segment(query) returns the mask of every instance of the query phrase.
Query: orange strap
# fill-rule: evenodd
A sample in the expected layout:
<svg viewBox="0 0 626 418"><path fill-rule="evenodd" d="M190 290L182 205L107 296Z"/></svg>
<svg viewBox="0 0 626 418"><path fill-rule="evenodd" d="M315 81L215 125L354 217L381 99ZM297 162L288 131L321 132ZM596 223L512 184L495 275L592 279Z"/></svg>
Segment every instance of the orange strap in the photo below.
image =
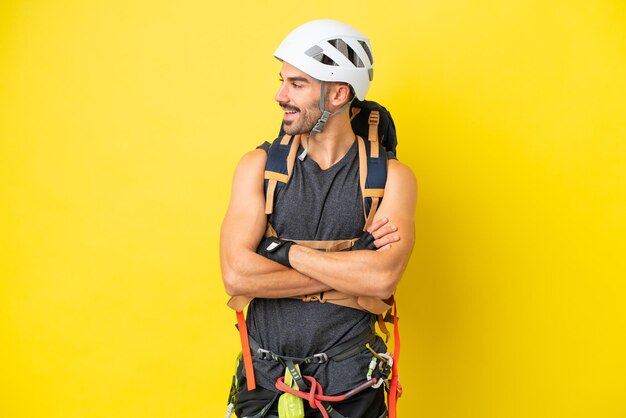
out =
<svg viewBox="0 0 626 418"><path fill-rule="evenodd" d="M397 304L394 297L393 317L394 315L394 349L392 371L392 376L389 391L388 408L389 406L389 418L396 418L397 401L402 392L402 389L399 381L398 370L398 365L400 353L400 338L398 325Z"/></svg>
<svg viewBox="0 0 626 418"><path fill-rule="evenodd" d="M255 379L250 346L249 344L248 333L247 327L243 311L237 311L236 313L239 332L241 341L242 349L242 354L246 373L247 383L247 387L249 391L253 391L256 387L256 383Z"/></svg>

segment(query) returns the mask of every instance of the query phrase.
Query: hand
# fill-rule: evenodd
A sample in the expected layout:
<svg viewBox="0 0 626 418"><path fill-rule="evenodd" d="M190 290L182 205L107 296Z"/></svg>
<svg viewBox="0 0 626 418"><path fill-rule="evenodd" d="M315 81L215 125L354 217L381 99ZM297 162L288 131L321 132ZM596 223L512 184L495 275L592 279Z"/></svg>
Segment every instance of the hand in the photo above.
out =
<svg viewBox="0 0 626 418"><path fill-rule="evenodd" d="M353 246L341 251L372 250L383 251L391 248L391 243L399 241L400 237L392 234L397 231L397 227L394 225L387 225L389 221L387 218L382 218L373 223L361 236L354 244Z"/></svg>
<svg viewBox="0 0 626 418"><path fill-rule="evenodd" d="M257 248L257 253L271 260L279 263L287 267L291 267L289 260L289 253L290 247L295 243L292 241L284 240L274 237L264 237Z"/></svg>
<svg viewBox="0 0 626 418"><path fill-rule="evenodd" d="M372 224L367 230L374 238L373 244L375 245L377 251L384 251L390 249L392 245L391 244L400 240L400 236L396 234L398 228L394 225L390 225L388 218L382 218L372 223Z"/></svg>

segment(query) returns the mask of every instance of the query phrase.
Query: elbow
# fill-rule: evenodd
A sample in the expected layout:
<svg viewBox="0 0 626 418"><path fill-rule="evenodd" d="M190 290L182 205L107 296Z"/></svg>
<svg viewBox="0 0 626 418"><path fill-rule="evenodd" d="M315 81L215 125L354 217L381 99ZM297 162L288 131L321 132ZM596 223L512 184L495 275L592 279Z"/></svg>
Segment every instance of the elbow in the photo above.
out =
<svg viewBox="0 0 626 418"><path fill-rule="evenodd" d="M401 277L401 273L395 270L386 272L378 277L376 285L374 289L374 296L383 300L387 300L393 295Z"/></svg>
<svg viewBox="0 0 626 418"><path fill-rule="evenodd" d="M230 296L236 296L239 294L239 290L237 286L237 281L235 275L232 271L223 271L222 276L225 292Z"/></svg>
<svg viewBox="0 0 626 418"><path fill-rule="evenodd" d="M376 290L376 294L374 296L382 300L386 300L390 298L393 294L395 290L395 285L392 285L388 283L384 283L379 285Z"/></svg>
<svg viewBox="0 0 626 418"><path fill-rule="evenodd" d="M227 263L222 263L222 278L225 291L229 296L238 296L243 295L242 282L243 284L243 278L236 268L236 266L230 265Z"/></svg>
<svg viewBox="0 0 626 418"><path fill-rule="evenodd" d="M254 265L256 259L240 254L236 255L222 254L221 261L221 270L223 283L225 291L229 296L248 296L257 290L256 280L260 272Z"/></svg>

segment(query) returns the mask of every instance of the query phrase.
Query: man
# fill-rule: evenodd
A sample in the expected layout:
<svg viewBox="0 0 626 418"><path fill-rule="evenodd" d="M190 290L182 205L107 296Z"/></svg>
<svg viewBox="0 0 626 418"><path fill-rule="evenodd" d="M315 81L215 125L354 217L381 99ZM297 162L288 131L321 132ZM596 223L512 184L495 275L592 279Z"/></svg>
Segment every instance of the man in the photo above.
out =
<svg viewBox="0 0 626 418"><path fill-rule="evenodd" d="M352 129L348 109L353 98L364 99L373 76L371 48L367 38L350 26L331 20L320 20L303 24L287 36L274 54L282 63L280 74L281 84L275 98L284 111L283 128L287 136L299 135L301 143L289 182L277 193L269 221L279 238L265 237L268 221L264 183L269 143L243 156L235 171L230 204L222 226L221 243L221 264L225 290L231 296L256 298L249 304L247 324L252 350L257 387L253 391L245 386L250 371L239 367L235 411L238 417L278 417L280 391L276 388L277 380L297 378L298 373L310 377L297 379L300 391L319 384L325 395L337 395L338 402L305 403L306 416L356 417L377 418L387 416L383 388L373 384L368 370L374 353L386 353L385 343L374 332L376 314L335 303L319 303L301 295L337 293L359 299L388 300L392 295L408 262L414 241L414 212L416 201L416 181L410 169L395 159L389 159L383 200L364 234L365 217L359 181L359 142ZM325 252L306 246L308 242L346 240L361 237L351 250ZM344 347L364 335L368 338L357 347ZM296 369L293 358L321 361L304 361ZM338 352L342 354L327 359L325 353ZM358 387L358 393L349 392Z"/></svg>

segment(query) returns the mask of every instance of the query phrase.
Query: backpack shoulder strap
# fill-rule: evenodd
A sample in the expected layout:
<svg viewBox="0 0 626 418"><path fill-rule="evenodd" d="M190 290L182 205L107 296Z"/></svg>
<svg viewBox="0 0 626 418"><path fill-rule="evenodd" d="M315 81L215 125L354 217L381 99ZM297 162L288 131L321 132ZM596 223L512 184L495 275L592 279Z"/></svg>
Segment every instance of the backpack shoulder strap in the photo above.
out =
<svg viewBox="0 0 626 418"><path fill-rule="evenodd" d="M274 140L268 151L264 177L264 187L266 198L265 214L269 214L273 213L274 199L278 191L288 183L293 171L297 151L300 144L300 135L293 136L289 135L284 135Z"/></svg>
<svg viewBox="0 0 626 418"><path fill-rule="evenodd" d="M371 110L368 120L369 128L369 133L367 141L363 140L360 136L357 136L359 151L359 163L360 183L363 201L364 214L366 221L363 230L366 230L372 223L376 212L381 202L384 195L384 190L387 178L387 155L384 149L378 140L379 111Z"/></svg>

